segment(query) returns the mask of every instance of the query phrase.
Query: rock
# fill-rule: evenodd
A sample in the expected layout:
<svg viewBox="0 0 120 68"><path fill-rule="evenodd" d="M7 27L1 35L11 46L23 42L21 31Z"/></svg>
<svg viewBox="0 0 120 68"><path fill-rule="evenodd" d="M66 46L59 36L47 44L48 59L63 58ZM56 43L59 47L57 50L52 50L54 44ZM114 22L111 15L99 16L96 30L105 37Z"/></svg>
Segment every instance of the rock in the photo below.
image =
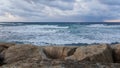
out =
<svg viewBox="0 0 120 68"><path fill-rule="evenodd" d="M70 57L66 57L66 60L70 59L75 60L82 61L80 62L84 61L87 62L85 61L89 61L93 63L100 62L108 63L112 63L113 61L112 55L112 51L110 47L106 45L98 45L100 46L96 45L91 45L93 46L82 46L76 49L75 53L71 56Z"/></svg>
<svg viewBox="0 0 120 68"><path fill-rule="evenodd" d="M13 63L15 64L11 64L7 65L9 64L1 66L0 68L41 68L40 64L32 63Z"/></svg>
<svg viewBox="0 0 120 68"><path fill-rule="evenodd" d="M43 52L45 53L46 57L48 57L50 59L64 59L64 58L73 54L75 49L77 48L73 47L60 47L50 46L46 46L48 47L44 47Z"/></svg>
<svg viewBox="0 0 120 68"><path fill-rule="evenodd" d="M14 43L0 43L0 65L3 65L4 63L4 57L3 52L4 54L5 50L12 46L16 46L15 45Z"/></svg>
<svg viewBox="0 0 120 68"><path fill-rule="evenodd" d="M117 45L112 45L113 47L113 54L114 62L116 63L120 63L120 44L115 44Z"/></svg>
<svg viewBox="0 0 120 68"><path fill-rule="evenodd" d="M31 45L18 45L10 47L5 51L4 56L4 62L8 64L13 63L18 61L31 62L35 61L39 61L43 58L41 58L40 49L39 47Z"/></svg>
<svg viewBox="0 0 120 68"><path fill-rule="evenodd" d="M111 47L107 45L103 44L99 45L79 46L80 47L76 46L43 46L25 45L5 43L0 43L0 66L1 64L0 68L118 68L120 67L120 48L120 44L115 45ZM113 64L113 60L115 60L114 62L119 62L119 63L114 63Z"/></svg>
<svg viewBox="0 0 120 68"><path fill-rule="evenodd" d="M118 63L82 63L71 61L67 62L69 61L63 61L63 62L56 65L52 65L50 62L48 65L43 65L45 64L41 65L40 63L26 63L18 62L13 64L9 64L1 66L0 68L119 68L120 66L120 64ZM48 61L47 60L47 62L48 62Z"/></svg>
<svg viewBox="0 0 120 68"><path fill-rule="evenodd" d="M67 61L64 65L64 68L119 68L120 66L120 64L112 63L83 63L73 62L75 63L71 62L73 63L67 63Z"/></svg>
<svg viewBox="0 0 120 68"><path fill-rule="evenodd" d="M0 43L0 53L4 50L10 47L16 45L13 43Z"/></svg>
<svg viewBox="0 0 120 68"><path fill-rule="evenodd" d="M61 64L60 62L59 64L60 61L57 62L58 61L56 59L55 61L57 64L53 64L53 62L55 62L52 60L49 61L43 61L46 63L41 63L33 62L29 62L25 63L27 62L22 62L20 61L15 63L9 64L4 65L1 67L0 68L63 68Z"/></svg>

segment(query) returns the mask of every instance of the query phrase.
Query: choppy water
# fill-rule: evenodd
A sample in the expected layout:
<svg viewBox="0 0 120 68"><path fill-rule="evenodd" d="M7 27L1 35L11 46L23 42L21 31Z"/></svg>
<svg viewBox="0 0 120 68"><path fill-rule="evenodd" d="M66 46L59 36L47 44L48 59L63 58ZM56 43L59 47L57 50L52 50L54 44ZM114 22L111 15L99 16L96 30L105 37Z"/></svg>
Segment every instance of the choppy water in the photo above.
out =
<svg viewBox="0 0 120 68"><path fill-rule="evenodd" d="M81 23L83 24L77 23L59 23L0 23L0 41L3 42L9 42L24 43L28 43L36 45L40 45L57 44L61 45L70 44L83 44L88 43L86 44L99 43L109 43L120 42L120 24L102 24L97 24Z"/></svg>

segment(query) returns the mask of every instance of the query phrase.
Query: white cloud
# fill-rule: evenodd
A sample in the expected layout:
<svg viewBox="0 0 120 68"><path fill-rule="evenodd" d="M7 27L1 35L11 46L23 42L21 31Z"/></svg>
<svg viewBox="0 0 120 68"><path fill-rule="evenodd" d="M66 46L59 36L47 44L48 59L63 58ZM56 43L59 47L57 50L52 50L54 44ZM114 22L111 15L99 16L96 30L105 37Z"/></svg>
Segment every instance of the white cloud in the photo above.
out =
<svg viewBox="0 0 120 68"><path fill-rule="evenodd" d="M14 22L15 21L22 21L24 19L18 16L12 15L11 13L7 13L7 11L4 15L0 16L0 21L5 22L10 21Z"/></svg>

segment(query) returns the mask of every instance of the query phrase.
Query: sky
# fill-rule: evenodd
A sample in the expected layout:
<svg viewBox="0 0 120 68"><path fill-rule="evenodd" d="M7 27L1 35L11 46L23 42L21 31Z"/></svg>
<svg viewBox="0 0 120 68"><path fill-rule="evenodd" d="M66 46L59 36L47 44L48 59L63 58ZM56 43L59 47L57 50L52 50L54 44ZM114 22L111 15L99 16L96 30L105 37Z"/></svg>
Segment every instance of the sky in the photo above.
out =
<svg viewBox="0 0 120 68"><path fill-rule="evenodd" d="M120 22L120 0L0 0L0 22Z"/></svg>

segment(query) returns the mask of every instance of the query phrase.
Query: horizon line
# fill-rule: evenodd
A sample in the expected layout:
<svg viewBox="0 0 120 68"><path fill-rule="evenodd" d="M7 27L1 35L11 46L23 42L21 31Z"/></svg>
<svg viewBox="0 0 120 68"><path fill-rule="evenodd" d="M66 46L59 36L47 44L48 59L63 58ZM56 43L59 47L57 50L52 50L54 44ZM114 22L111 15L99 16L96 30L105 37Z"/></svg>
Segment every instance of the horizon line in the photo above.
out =
<svg viewBox="0 0 120 68"><path fill-rule="evenodd" d="M0 22L1 23L92 23L90 24L95 23L99 23L97 24L102 23L100 24L105 23L111 23L120 24L120 22Z"/></svg>

